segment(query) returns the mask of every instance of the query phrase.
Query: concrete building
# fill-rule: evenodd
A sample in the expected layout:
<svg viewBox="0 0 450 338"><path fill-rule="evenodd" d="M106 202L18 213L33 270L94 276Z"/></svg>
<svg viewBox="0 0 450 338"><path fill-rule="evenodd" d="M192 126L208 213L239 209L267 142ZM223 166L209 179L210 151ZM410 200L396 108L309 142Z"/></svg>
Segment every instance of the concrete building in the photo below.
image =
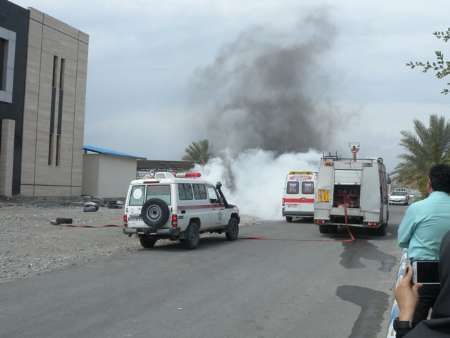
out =
<svg viewBox="0 0 450 338"><path fill-rule="evenodd" d="M82 182L82 167L85 103L89 36L84 33L56 19L33 8L25 9L5 0L0 0L0 195L7 196L21 194L27 196L75 196L81 194Z"/></svg>
<svg viewBox="0 0 450 338"><path fill-rule="evenodd" d="M116 198L118 199L125 198L130 181L136 178L137 168L137 163L138 159L143 159L143 157L133 155L91 145L85 145L83 149L85 152L83 162L83 183L82 194L102 198Z"/></svg>

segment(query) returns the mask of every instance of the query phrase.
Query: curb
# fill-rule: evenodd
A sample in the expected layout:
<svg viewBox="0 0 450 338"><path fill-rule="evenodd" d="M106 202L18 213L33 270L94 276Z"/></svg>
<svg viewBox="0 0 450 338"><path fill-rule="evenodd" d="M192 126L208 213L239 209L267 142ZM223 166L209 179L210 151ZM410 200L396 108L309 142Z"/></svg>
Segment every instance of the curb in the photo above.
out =
<svg viewBox="0 0 450 338"><path fill-rule="evenodd" d="M393 327L393 323L396 317L398 317L399 311L399 309L394 297L394 302L392 306L390 316L388 330L387 334L387 338L394 338L396 337L396 333ZM399 270L397 274L397 278L395 284L396 287L403 276L407 265L408 258L406 249L402 250L402 255L399 266Z"/></svg>

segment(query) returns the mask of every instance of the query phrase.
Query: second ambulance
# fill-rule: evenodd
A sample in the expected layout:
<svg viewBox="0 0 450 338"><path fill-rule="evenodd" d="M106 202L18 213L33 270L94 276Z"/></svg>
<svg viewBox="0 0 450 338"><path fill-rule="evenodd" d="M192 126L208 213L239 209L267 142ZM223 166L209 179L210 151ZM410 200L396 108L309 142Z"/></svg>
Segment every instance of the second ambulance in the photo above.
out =
<svg viewBox="0 0 450 338"><path fill-rule="evenodd" d="M287 175L285 183L285 188L282 200L282 214L286 219L287 222L292 222L294 218L303 217L314 217L314 207L315 185L318 173L310 171L290 171Z"/></svg>

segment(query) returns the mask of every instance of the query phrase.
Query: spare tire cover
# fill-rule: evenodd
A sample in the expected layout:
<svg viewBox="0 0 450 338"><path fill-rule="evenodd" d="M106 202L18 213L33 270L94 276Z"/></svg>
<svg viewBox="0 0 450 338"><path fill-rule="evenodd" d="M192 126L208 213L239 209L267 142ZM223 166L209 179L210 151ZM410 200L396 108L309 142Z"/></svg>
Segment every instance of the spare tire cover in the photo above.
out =
<svg viewBox="0 0 450 338"><path fill-rule="evenodd" d="M153 198L155 199L150 199L145 202L141 210L141 216L145 224L146 224L154 230L158 229L162 226L168 221L170 212L167 204L164 200Z"/></svg>

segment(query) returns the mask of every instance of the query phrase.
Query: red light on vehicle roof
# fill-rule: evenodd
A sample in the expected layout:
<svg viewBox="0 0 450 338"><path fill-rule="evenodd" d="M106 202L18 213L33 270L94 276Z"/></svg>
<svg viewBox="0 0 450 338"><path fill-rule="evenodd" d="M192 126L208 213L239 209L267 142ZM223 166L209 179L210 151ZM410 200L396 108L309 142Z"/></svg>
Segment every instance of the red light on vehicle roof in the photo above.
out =
<svg viewBox="0 0 450 338"><path fill-rule="evenodd" d="M189 178L196 178L201 177L201 173L199 172L190 172L186 173L184 177Z"/></svg>

